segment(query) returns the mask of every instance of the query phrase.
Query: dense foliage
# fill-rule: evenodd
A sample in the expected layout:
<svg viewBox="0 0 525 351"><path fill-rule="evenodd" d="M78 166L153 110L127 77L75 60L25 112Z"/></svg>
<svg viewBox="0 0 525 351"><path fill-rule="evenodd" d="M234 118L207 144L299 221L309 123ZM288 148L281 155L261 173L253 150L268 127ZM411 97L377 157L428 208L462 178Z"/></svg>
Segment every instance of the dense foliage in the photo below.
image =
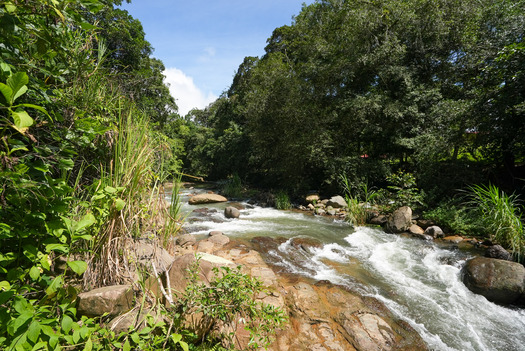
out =
<svg viewBox="0 0 525 351"><path fill-rule="evenodd" d="M186 165L202 175L219 178L234 173L254 183L299 192L311 189L337 190L339 174L345 173L351 181L387 187L386 175L402 170L412 172L432 203L455 189L490 178L508 188L521 190L524 155L524 59L525 1L487 0L472 2L452 0L394 0L362 1L320 0L303 8L291 25L275 29L261 58L247 57L240 66L229 90L205 110L191 112L187 117L191 148Z"/></svg>

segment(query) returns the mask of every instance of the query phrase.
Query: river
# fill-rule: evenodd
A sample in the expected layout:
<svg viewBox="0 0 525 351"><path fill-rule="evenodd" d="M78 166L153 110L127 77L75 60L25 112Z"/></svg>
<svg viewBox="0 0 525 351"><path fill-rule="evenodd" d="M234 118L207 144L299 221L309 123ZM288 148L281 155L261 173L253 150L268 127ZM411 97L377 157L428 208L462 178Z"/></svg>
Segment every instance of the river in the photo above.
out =
<svg viewBox="0 0 525 351"><path fill-rule="evenodd" d="M379 229L368 227L353 227L343 221L290 211L282 211L242 203L243 208L239 219L226 219L222 213L228 203L193 206L187 204L188 191L184 191L182 211L187 214L184 227L187 232L203 237L213 230L218 230L231 237L246 240L256 237L266 237L283 238L277 249L264 253L266 259L286 272L296 273L317 280L327 280L381 300L388 308L418 331L432 350L525 351L525 310L500 306L490 302L480 295L470 292L460 280L461 267L473 254L459 250L453 246L441 246L416 239L386 233ZM321 244L302 247L293 244L294 238L316 239ZM203 215L191 211L204 207L210 209Z"/></svg>

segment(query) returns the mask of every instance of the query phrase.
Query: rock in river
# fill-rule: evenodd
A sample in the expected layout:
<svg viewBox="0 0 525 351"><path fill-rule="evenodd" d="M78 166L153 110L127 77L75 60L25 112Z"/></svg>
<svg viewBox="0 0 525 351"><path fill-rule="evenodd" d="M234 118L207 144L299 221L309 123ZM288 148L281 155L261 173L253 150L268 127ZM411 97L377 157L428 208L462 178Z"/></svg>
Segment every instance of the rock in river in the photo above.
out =
<svg viewBox="0 0 525 351"><path fill-rule="evenodd" d="M216 194L199 194L192 197L188 201L190 205L204 204L211 203L225 202L228 201L226 198L220 195Z"/></svg>

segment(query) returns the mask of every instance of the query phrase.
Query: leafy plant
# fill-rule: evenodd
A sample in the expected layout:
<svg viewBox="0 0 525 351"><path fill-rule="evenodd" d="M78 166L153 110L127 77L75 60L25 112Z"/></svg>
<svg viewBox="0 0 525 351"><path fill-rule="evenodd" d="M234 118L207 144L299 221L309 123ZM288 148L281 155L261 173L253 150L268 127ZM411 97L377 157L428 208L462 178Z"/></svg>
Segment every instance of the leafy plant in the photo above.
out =
<svg viewBox="0 0 525 351"><path fill-rule="evenodd" d="M470 194L468 204L479 213L481 221L490 235L491 239L499 243L510 251L516 258L521 260L525 252L525 229L523 223L523 207L518 197L514 194L508 195L494 185L490 184L488 185L476 185L469 187Z"/></svg>
<svg viewBox="0 0 525 351"><path fill-rule="evenodd" d="M424 205L424 192L418 189L416 185L416 179L413 174L402 171L397 172L387 176L387 180L392 184L387 187L390 193L388 196L393 202L393 207L409 206L413 208L413 209Z"/></svg>
<svg viewBox="0 0 525 351"><path fill-rule="evenodd" d="M452 232L463 235L475 235L481 233L478 216L468 209L461 205L456 201L450 200L442 203L430 210L424 212L423 217L434 221L441 226L448 227Z"/></svg>
<svg viewBox="0 0 525 351"><path fill-rule="evenodd" d="M284 312L279 308L256 300L261 293L269 293L259 279L251 277L241 272L241 267L232 268L228 267L213 268L214 278L207 284L199 281L199 269L200 259L198 258L189 270L189 283L179 302L179 306L182 316L191 316L197 313L202 314L202 319L199 323L200 327L204 332L201 340L211 342L219 336L225 346L233 348L236 343L236 333L239 327L242 327L250 332L250 340L248 346L251 350L261 347L267 347L271 341L271 336L275 333L276 329L285 323L287 318ZM220 331L218 335L214 335L210 332L215 328Z"/></svg>

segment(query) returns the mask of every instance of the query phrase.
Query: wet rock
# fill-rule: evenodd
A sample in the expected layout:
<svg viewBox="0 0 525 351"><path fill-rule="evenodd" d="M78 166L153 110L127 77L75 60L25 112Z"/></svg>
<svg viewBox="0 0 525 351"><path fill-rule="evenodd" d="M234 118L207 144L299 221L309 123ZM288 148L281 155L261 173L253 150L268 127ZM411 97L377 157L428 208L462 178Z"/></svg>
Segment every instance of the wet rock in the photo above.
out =
<svg viewBox="0 0 525 351"><path fill-rule="evenodd" d="M374 217L373 217L369 220L369 224L382 226L386 224L388 220L387 216L380 214Z"/></svg>
<svg viewBox="0 0 525 351"><path fill-rule="evenodd" d="M232 219L236 219L240 217L240 211L236 208L232 206L230 206L225 208L224 213L225 217L228 218Z"/></svg>
<svg viewBox="0 0 525 351"><path fill-rule="evenodd" d="M428 241L432 241L435 239L431 236L426 234L410 233L409 233L411 237L416 238L422 240Z"/></svg>
<svg viewBox="0 0 525 351"><path fill-rule="evenodd" d="M80 315L91 317L102 316L105 312L111 317L122 314L130 310L133 306L133 298L134 294L131 285L114 285L95 289L88 292L84 292L78 295L78 304L77 309Z"/></svg>
<svg viewBox="0 0 525 351"><path fill-rule="evenodd" d="M496 303L505 304L510 304L515 303L522 299L525 289L525 267L519 263L496 259L483 257L477 257L468 261L462 270L463 283L473 292L484 296L489 300Z"/></svg>
<svg viewBox="0 0 525 351"><path fill-rule="evenodd" d="M209 236L222 235L223 235L223 232L219 231L210 231L209 234Z"/></svg>
<svg viewBox="0 0 525 351"><path fill-rule="evenodd" d="M318 215L326 215L326 211L325 210L321 208L317 208L315 212Z"/></svg>
<svg viewBox="0 0 525 351"><path fill-rule="evenodd" d="M192 197L188 201L190 205L194 205L212 203L216 203L229 201L226 198L220 195L216 194L199 194Z"/></svg>
<svg viewBox="0 0 525 351"><path fill-rule="evenodd" d="M445 242L454 243L452 244L457 244L464 240L464 238L456 235L457 236L448 236L443 238L443 241Z"/></svg>
<svg viewBox="0 0 525 351"><path fill-rule="evenodd" d="M338 195L336 196L334 196L329 199L326 204L327 206L331 206L334 208L343 208L347 207L347 204L345 200L342 196Z"/></svg>
<svg viewBox="0 0 525 351"><path fill-rule="evenodd" d="M296 238L292 238L290 243L292 247L302 250L306 252L309 252L309 248L313 247L315 248L319 248L323 246L323 244L318 240L312 238L306 237L294 237Z"/></svg>
<svg viewBox="0 0 525 351"><path fill-rule="evenodd" d="M425 230L424 234L432 236L434 238L442 238L445 236L443 231L440 227L436 226L430 226Z"/></svg>
<svg viewBox="0 0 525 351"><path fill-rule="evenodd" d="M409 206L404 206L394 211L389 217L387 221L385 231L392 233L400 233L408 231L408 230L412 224L412 210Z"/></svg>
<svg viewBox="0 0 525 351"><path fill-rule="evenodd" d="M381 317L370 313L360 313L347 320L343 325L348 334L352 336L355 341L354 347L359 350L376 351L383 351L392 350L395 343L394 331L392 329Z"/></svg>
<svg viewBox="0 0 525 351"><path fill-rule="evenodd" d="M512 261L512 255L500 245L492 245L487 248L485 252L485 257L486 257L505 260L510 261Z"/></svg>

